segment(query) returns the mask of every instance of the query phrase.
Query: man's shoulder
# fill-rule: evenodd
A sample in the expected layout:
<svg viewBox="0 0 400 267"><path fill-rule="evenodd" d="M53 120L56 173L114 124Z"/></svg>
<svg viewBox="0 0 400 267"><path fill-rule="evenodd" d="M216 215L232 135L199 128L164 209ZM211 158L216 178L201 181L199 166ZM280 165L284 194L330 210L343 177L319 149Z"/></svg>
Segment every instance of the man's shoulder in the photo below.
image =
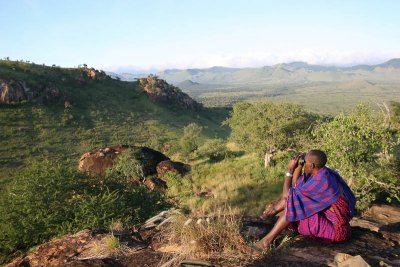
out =
<svg viewBox="0 0 400 267"><path fill-rule="evenodd" d="M337 171L326 166L322 167L322 168L318 170L317 174L315 176L319 177L324 176L335 175L333 176L339 175Z"/></svg>

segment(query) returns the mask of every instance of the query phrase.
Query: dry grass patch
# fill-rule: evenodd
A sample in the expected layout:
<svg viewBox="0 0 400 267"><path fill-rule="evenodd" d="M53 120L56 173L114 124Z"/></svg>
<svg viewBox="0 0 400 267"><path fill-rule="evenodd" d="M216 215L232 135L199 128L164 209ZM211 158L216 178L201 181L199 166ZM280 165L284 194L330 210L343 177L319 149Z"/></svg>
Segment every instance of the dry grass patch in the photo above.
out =
<svg viewBox="0 0 400 267"><path fill-rule="evenodd" d="M242 262L249 258L243 253L247 246L243 238L240 233L240 218L235 210L228 207L221 207L211 213L200 216L192 217L180 214L175 216L173 221L162 232L163 240L165 245L158 250L163 251L173 252L172 257L170 253L168 257L164 259L164 266L172 266L182 260L187 259L197 259L211 261L211 260L218 261L222 259L229 259L235 262Z"/></svg>
<svg viewBox="0 0 400 267"><path fill-rule="evenodd" d="M80 259L98 259L114 257L126 254L132 250L127 246L121 244L118 238L113 235L105 235L100 238L90 243L86 248L80 255Z"/></svg>

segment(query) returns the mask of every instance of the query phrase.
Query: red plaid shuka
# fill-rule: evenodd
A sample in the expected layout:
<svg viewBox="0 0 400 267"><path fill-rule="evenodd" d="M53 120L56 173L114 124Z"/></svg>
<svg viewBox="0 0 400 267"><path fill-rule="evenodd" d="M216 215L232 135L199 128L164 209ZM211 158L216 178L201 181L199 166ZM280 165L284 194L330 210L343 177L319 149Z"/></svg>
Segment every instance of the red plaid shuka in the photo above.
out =
<svg viewBox="0 0 400 267"><path fill-rule="evenodd" d="M356 201L355 196L340 175L335 171L327 167L322 167L315 176L303 175L297 180L296 185L289 190L289 194L286 206L286 220L292 222L301 220L309 217L327 208L337 201L340 196L344 196L349 205L350 212L349 221L354 214L355 203Z"/></svg>

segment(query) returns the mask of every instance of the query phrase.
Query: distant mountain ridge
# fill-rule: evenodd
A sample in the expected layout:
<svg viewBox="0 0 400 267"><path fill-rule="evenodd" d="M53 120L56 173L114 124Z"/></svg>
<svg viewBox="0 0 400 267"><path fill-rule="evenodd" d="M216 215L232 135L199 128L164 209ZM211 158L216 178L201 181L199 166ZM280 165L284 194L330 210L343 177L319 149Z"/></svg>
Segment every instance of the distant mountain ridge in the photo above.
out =
<svg viewBox="0 0 400 267"><path fill-rule="evenodd" d="M312 64L300 61L278 64L256 68L238 68L222 67L179 69L169 69L156 73L156 76L179 88L197 101L206 106L228 106L241 101L256 101L265 99L277 101L293 102L309 106L309 109L315 112L335 114L341 111L349 110L358 103L379 103L391 101L400 101L400 58L396 58L374 65L334 66L327 66ZM320 106L308 105L312 102L319 102ZM128 80L121 76L120 80Z"/></svg>
<svg viewBox="0 0 400 267"><path fill-rule="evenodd" d="M258 68L239 68L215 67L200 69L172 69L159 72L156 75L170 83L177 84L189 80L195 83L206 84L270 84L293 83L322 82L341 82L356 79L381 80L390 81L400 81L400 59L395 58L381 64L373 65L360 65L345 67L315 65L300 61L296 62L276 64L271 66L266 66Z"/></svg>

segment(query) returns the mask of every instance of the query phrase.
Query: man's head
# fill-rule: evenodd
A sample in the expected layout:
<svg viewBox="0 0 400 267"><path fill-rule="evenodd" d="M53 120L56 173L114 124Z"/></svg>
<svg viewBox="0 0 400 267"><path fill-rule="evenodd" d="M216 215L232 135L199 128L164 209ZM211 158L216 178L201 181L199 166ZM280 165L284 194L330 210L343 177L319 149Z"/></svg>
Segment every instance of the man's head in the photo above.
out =
<svg viewBox="0 0 400 267"><path fill-rule="evenodd" d="M310 174L314 171L316 171L324 167L327 161L327 157L325 153L323 151L319 150L311 150L306 154L305 158L304 169L304 173L309 174Z"/></svg>

